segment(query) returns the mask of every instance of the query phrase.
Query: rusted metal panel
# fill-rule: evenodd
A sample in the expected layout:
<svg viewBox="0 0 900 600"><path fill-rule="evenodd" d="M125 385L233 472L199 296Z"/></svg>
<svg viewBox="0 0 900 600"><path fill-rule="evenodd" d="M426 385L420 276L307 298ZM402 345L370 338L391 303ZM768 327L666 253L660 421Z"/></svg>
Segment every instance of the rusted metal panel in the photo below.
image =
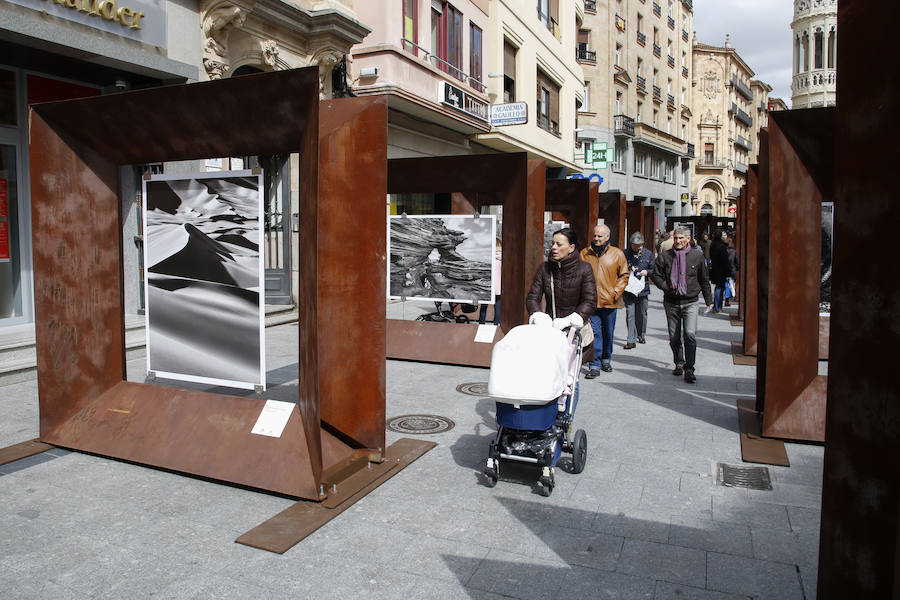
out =
<svg viewBox="0 0 900 600"><path fill-rule="evenodd" d="M642 210L643 210L644 227L643 232L645 240L645 246L653 252L655 253L656 235L656 210L651 206L643 206Z"/></svg>
<svg viewBox="0 0 900 600"><path fill-rule="evenodd" d="M503 245L500 330L494 340L499 340L504 332L527 321L525 297L543 248L544 173L538 173L544 166L543 161L528 161L524 153L513 153L388 160L387 193L441 192L454 194L459 209L468 212L468 205L476 210L485 205L501 205L503 209L502 235ZM456 324L430 324L389 319L387 323L387 356L392 358L489 366L491 345L474 342L474 327Z"/></svg>
<svg viewBox="0 0 900 600"><path fill-rule="evenodd" d="M742 218L743 228L743 234L741 240L741 291L741 308L743 320L743 354L754 357L757 353L758 331L758 300L757 289L758 283L757 276L758 270L757 257L760 180L759 182L759 165L752 165L748 172L747 191Z"/></svg>
<svg viewBox="0 0 900 600"><path fill-rule="evenodd" d="M625 196L618 192L612 191L608 192L599 193L598 217L604 219L604 223L610 228L610 244L615 247L622 248L622 240L625 234L626 226L626 203Z"/></svg>
<svg viewBox="0 0 900 600"><path fill-rule="evenodd" d="M818 599L900 598L900 479L896 460L900 453L900 405L897 380L897 351L900 339L896 268L897 225L900 221L900 205L897 201L897 141L900 131L896 108L900 105L900 71L885 67L885 61L871 58L896 56L896 24L900 19L900 3L871 0L842 0L837 8L841 39L838 49L838 64L853 66L841 71L834 130L836 152L833 271L825 448L818 573Z"/></svg>
<svg viewBox="0 0 900 600"><path fill-rule="evenodd" d="M626 224L627 234L623 239L623 243L627 245L632 234L636 232L641 232L643 236L644 226L644 214L643 207L640 201L632 200L626 202ZM649 248L653 247L652 240L648 242L645 238L645 245Z"/></svg>
<svg viewBox="0 0 900 600"><path fill-rule="evenodd" d="M821 168L826 161L814 159L798 149L830 152L833 145L829 126L834 124L829 109L774 112L769 120L769 288L765 382L765 402L763 414L763 433L767 436L824 442L825 428L825 399L826 379L818 374L818 345L819 335L818 312L820 288L822 191L817 184L824 175L813 177L811 170Z"/></svg>
<svg viewBox="0 0 900 600"><path fill-rule="evenodd" d="M320 104L318 199L313 206L301 208L301 243L303 256L315 259L315 265L300 269L301 288L305 303L311 302L315 292L316 315L311 324L301 327L301 347L317 347L317 352L306 356L303 373L315 367L318 381L317 394L322 420L363 447L382 450L385 446L385 330L386 250L385 203L387 189L387 101L384 97L335 99Z"/></svg>
<svg viewBox="0 0 900 600"><path fill-rule="evenodd" d="M31 177L35 264L35 299L41 439L64 446L317 500L322 471L353 452L342 441L320 430L319 389L333 395L336 381L326 372L335 366L318 354L359 354L357 346L328 338L348 336L345 321L321 323L333 317L325 307L320 312L319 282L334 277L334 271L318 263L319 255L330 257L343 230L317 211L318 125L318 71L317 67L181 86L174 86L85 99L34 105L31 115ZM321 225L322 239L307 235L301 250L304 296L301 301L300 384L298 408L282 438L263 439L248 433L265 402L261 399L224 396L124 382L122 251L117 169L120 164L297 152L301 155L300 193L302 221L309 230ZM384 409L370 402L356 413L361 421L383 421ZM378 223L366 221L376 236L384 233L383 208ZM322 284L325 300L339 292L328 282ZM246 106L265 105L266 109L246 118ZM325 202L353 204L356 195ZM383 301L365 304L375 314L383 305ZM364 354L374 361L384 361L378 357L370 346ZM348 403L359 396L356 390L339 400ZM351 194L346 188L334 187L331 194ZM374 377L373 387L383 389L383 378ZM361 235L358 222L352 234Z"/></svg>
<svg viewBox="0 0 900 600"><path fill-rule="evenodd" d="M769 216L770 194L769 161L769 130L765 128L759 132L757 215L756 258L757 340L756 412L763 413L765 402L768 335L769 265L770 260L769 247Z"/></svg>
<svg viewBox="0 0 900 600"><path fill-rule="evenodd" d="M579 248L587 246L592 238L592 233L596 220L596 212L591 213L591 184L597 184L586 179L552 179L546 181L546 203L545 210L559 212L573 229L578 237Z"/></svg>

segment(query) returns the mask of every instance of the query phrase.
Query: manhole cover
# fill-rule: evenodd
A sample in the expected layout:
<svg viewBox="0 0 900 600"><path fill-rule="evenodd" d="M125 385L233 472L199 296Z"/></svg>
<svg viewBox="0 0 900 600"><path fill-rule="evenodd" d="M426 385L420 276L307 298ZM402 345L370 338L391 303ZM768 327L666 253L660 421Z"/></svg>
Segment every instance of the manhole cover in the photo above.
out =
<svg viewBox="0 0 900 600"><path fill-rule="evenodd" d="M717 463L716 468L716 484L729 487L739 487L757 490L772 490L771 480L768 468L755 466L731 465L723 463Z"/></svg>
<svg viewBox="0 0 900 600"><path fill-rule="evenodd" d="M444 432L451 429L456 425L453 421L445 417L434 415L424 415L415 414L411 415L404 415L391 418L387 421L387 428L398 433L413 434L431 434Z"/></svg>
<svg viewBox="0 0 900 600"><path fill-rule="evenodd" d="M474 382L472 383L464 383L457 386L456 390L464 394L475 396L488 396L488 383L484 382Z"/></svg>

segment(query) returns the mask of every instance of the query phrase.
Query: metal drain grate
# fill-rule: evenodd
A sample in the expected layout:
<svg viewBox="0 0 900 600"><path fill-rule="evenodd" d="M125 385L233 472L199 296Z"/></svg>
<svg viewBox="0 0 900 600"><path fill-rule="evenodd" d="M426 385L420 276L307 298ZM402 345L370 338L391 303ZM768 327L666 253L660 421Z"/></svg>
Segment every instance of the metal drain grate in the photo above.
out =
<svg viewBox="0 0 900 600"><path fill-rule="evenodd" d="M457 386L456 390L461 393L474 396L488 396L488 383L484 382L474 382L472 383L464 383Z"/></svg>
<svg viewBox="0 0 900 600"><path fill-rule="evenodd" d="M724 463L716 463L716 484L728 487L738 487L759 490L773 490L771 480L768 468L756 466L732 465Z"/></svg>
<svg viewBox="0 0 900 600"><path fill-rule="evenodd" d="M399 433L412 434L429 434L440 433L451 430L455 425L453 421L445 417L434 415L411 414L413 415L402 415L388 419L387 424L388 429Z"/></svg>

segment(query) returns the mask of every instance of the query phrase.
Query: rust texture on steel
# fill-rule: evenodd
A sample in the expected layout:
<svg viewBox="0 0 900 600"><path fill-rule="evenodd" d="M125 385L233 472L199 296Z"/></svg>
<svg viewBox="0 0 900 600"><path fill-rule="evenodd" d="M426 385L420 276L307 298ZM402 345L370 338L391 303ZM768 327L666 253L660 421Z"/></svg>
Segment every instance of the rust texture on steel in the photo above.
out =
<svg viewBox="0 0 900 600"><path fill-rule="evenodd" d="M747 173L748 181L746 186L747 192L741 217L742 229L740 262L741 266L740 279L740 308L743 321L743 333L742 342L744 355L753 356L757 355L758 332L757 260L759 200L760 183L759 178L759 164L753 164Z"/></svg>
<svg viewBox="0 0 900 600"><path fill-rule="evenodd" d="M546 184L546 206L545 210L559 212L573 229L578 237L579 249L589 244L592 237L593 228L596 223L597 205L598 201L596 189L592 193L592 187L596 188L598 184L584 179L547 179Z"/></svg>
<svg viewBox="0 0 900 600"><path fill-rule="evenodd" d="M645 246L653 252L655 253L656 235L657 228L656 225L656 210L651 206L643 206L643 212L644 226L643 233L645 240Z"/></svg>
<svg viewBox="0 0 900 600"><path fill-rule="evenodd" d="M525 297L543 248L544 174L543 160L534 169L524 153L511 153L388 160L387 169L387 193L411 193L432 192L452 194L454 208L461 212L467 212L496 204L503 207L502 233L503 257L501 268L501 323L495 341L513 327L526 322ZM387 319L387 357L478 366L489 366L492 344L474 342L475 327L451 323L430 323ZM531 188L540 184L539 195Z"/></svg>
<svg viewBox="0 0 900 600"><path fill-rule="evenodd" d="M371 464L372 469L364 468L351 474L349 478L359 481L348 482L356 489L351 494L343 496L339 486L337 494L343 500L331 506L331 502L322 503L298 502L239 537L236 542L249 546L280 554L285 552L309 535L353 505L361 498L373 490L435 446L435 442L405 438L400 438L384 451L384 461L379 464Z"/></svg>
<svg viewBox="0 0 900 600"><path fill-rule="evenodd" d="M265 401L125 382L122 248L118 169L123 164L298 152L301 157L300 199L304 225L316 220L318 153L318 69L309 68L36 105L31 112L31 175L37 356L41 439L45 442L305 498L318 499L322 470L342 461L353 449L320 428L319 388L334 393L324 369L317 370L321 345L299 343L301 377L297 407L280 439L249 434ZM313 253L330 252L339 241L325 230L318 246L301 250L302 289L316 289L321 281ZM318 327L330 335L334 325L321 322L314 293L302 299L300 311L303 334L319 340ZM383 404L380 411L359 410L360 419L383 419ZM328 197L324 211L357 198ZM261 104L267 109L247 119L246 106ZM338 354L358 354L358 347L349 340ZM370 360L383 361L377 347L368 346ZM384 227L371 222L372 236L383 235ZM340 402L350 406L358 395L355 390ZM384 302L370 302L367 307L375 313ZM335 275L323 265L320 270L326 279Z"/></svg>
<svg viewBox="0 0 900 600"><path fill-rule="evenodd" d="M13 462L53 449L55 446L41 442L37 439L33 439L8 446L4 448L0 449L0 466Z"/></svg>
<svg viewBox="0 0 900 600"><path fill-rule="evenodd" d="M631 235L636 232L641 232L643 236L644 226L644 214L642 202L634 200L626 202L626 235L623 239L623 243L627 246ZM645 240L645 244L647 248L653 248L654 244L653 240Z"/></svg>
<svg viewBox="0 0 900 600"><path fill-rule="evenodd" d="M820 185L832 175L821 171L831 168L832 162L819 156L833 151L833 109L808 109L772 113L769 122L769 252L767 337L765 379L765 400L763 414L763 434L767 436L813 441L824 441L825 429L826 376L818 375L819 317L821 246L821 207L824 189L830 191L832 185Z"/></svg>
<svg viewBox="0 0 900 600"><path fill-rule="evenodd" d="M828 385L817 595L822 600L900 597L900 481L896 460L900 453L900 405L897 382L897 350L900 346L900 311L897 304L896 263L897 224L900 220L900 205L897 201L897 141L900 131L896 110L900 104L900 71L869 59L896 50L896 23L900 21L900 4L871 0L841 0L837 11L841 35L838 62L855 67L842 71L837 103L835 187L833 275L829 353L830 365ZM877 91L866 83L878 80Z"/></svg>
<svg viewBox="0 0 900 600"><path fill-rule="evenodd" d="M301 255L306 259L300 271L300 289L305 305L315 306L315 315L306 314L306 320L301 328L301 373L317 372L318 390L307 390L319 400L322 420L353 440L360 447L379 449L385 447L385 324L386 254L385 201L387 190L387 104L386 99L369 97L323 101L319 109L319 157L318 202L313 199L301 206ZM368 251L352 251L352 240L362 240Z"/></svg>
<svg viewBox="0 0 900 600"><path fill-rule="evenodd" d="M615 191L599 193L599 204L597 216L603 219L605 224L610 228L610 245L621 249L626 229L626 202L625 195Z"/></svg>
<svg viewBox="0 0 900 600"><path fill-rule="evenodd" d="M756 412L763 413L765 402L766 381L769 284L769 210L770 198L769 175L769 134L767 128L762 128L759 134L757 215L756 260L757 273L756 282L757 312L757 366L756 389Z"/></svg>
<svg viewBox="0 0 900 600"><path fill-rule="evenodd" d="M741 342L735 341L731 341L731 348L733 360L733 364L738 365L757 365L757 356L747 355L743 353L743 348Z"/></svg>

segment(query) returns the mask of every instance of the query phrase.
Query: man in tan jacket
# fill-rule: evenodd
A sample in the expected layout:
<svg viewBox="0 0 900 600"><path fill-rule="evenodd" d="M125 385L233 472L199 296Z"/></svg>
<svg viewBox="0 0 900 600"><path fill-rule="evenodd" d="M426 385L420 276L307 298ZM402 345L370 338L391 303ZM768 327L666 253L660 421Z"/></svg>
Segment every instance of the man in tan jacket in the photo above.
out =
<svg viewBox="0 0 900 600"><path fill-rule="evenodd" d="M590 369L586 377L590 379L597 377L603 371L612 372L611 359L617 308L624 306L622 296L629 278L629 268L623 251L610 245L610 228L605 225L598 225L594 230L591 245L581 251L581 259L592 266L597 288L597 307L590 319L594 335L594 358L589 365Z"/></svg>

